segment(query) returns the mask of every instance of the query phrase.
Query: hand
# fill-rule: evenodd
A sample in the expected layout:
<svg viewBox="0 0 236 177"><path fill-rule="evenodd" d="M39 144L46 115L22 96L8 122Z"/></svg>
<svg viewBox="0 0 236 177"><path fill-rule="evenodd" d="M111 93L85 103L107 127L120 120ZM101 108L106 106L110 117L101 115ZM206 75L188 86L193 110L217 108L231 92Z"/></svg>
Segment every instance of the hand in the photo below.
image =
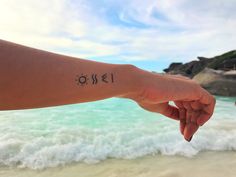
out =
<svg viewBox="0 0 236 177"><path fill-rule="evenodd" d="M215 100L213 96L206 91L206 90L202 88L195 82L190 79L181 76L169 75L162 75L153 73L138 69L137 71L139 86L136 91L127 94L122 97L130 98L135 101L143 108L148 111L160 113L170 118L180 121L180 132L184 135L185 139L189 141L193 135L197 130L199 126L201 126L210 119L211 115L212 116L215 104ZM170 100L174 102L176 106L175 106L169 104Z"/></svg>

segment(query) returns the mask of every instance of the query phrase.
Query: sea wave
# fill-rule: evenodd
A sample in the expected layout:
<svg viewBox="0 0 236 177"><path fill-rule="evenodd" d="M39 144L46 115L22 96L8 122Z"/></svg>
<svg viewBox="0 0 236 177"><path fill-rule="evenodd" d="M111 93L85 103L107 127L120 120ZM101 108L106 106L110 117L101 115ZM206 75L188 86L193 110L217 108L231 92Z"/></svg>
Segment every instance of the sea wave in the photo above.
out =
<svg viewBox="0 0 236 177"><path fill-rule="evenodd" d="M0 164L3 166L15 166L23 168L26 167L34 169L41 169L49 167L56 167L56 166L69 164L74 162L97 163L108 158L131 159L148 155L162 154L167 155L181 155L191 157L202 151L211 150L217 151L236 150L236 130L228 127L233 124L231 123L227 125L224 121L224 126L218 122L217 124L212 124L206 129L200 130L190 143L186 142L175 129L167 131L151 132L140 130L137 127L126 131L113 131L113 129L106 130L98 129L89 130L84 128L71 130L60 129L52 135L48 136L41 136L37 137L28 135L29 136L20 136L13 133L1 137L0 152Z"/></svg>
<svg viewBox="0 0 236 177"><path fill-rule="evenodd" d="M76 105L71 105L55 108L50 108L21 111L14 111L0 112L0 166L12 166L22 168L41 169L74 163L75 162L82 162L90 164L98 163L109 158L128 159L132 159L148 155L155 155L159 154L170 155L180 155L188 157L192 157L202 151L221 151L236 150L236 115L234 103L235 98L223 98L219 97L217 101L216 109L212 118L207 124L200 128L190 143L185 141L179 131L178 122L166 118L158 114L145 111L141 108L131 101L119 99L110 99L98 102L94 102Z"/></svg>

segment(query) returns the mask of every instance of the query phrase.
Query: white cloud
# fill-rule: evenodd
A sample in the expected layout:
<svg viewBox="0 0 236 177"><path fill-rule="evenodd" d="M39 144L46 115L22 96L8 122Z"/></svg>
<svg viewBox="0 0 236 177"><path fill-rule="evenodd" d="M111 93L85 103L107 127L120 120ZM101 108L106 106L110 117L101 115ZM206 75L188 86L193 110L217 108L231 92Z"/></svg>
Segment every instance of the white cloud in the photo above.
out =
<svg viewBox="0 0 236 177"><path fill-rule="evenodd" d="M35 0L0 0L0 38L47 50L68 54L84 58L115 56L127 61L140 60L153 60L163 58L170 60L174 60L178 59L182 61L195 58L198 55L203 55L212 56L230 50L235 49L236 37L235 33L236 25L236 13L236 2L232 0L225 1L221 0L201 0L197 1L181 0L153 0L145 1L141 0L117 1L107 0L102 2L98 1L74 0L53 0L49 1ZM114 17L111 15L118 15Z"/></svg>

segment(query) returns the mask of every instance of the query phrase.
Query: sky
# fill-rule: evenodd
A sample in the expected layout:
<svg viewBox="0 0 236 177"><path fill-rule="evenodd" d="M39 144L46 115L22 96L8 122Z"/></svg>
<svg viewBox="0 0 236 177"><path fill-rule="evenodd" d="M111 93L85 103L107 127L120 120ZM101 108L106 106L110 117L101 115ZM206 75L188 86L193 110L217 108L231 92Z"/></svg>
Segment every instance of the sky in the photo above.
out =
<svg viewBox="0 0 236 177"><path fill-rule="evenodd" d="M236 0L131 0L25 0L0 0L0 38L6 40L41 49L77 57L109 63L126 63L133 64L141 68L154 71L161 71L165 68L172 62L185 62L193 60L198 56L212 57L236 48Z"/></svg>

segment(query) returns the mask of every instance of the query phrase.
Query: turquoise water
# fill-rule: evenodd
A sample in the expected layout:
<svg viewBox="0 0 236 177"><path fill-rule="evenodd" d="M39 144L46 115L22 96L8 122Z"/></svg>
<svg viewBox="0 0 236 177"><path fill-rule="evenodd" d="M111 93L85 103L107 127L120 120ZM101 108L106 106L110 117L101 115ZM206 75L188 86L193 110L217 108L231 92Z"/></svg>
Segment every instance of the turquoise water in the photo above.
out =
<svg viewBox="0 0 236 177"><path fill-rule="evenodd" d="M236 106L234 106L235 98L217 97L216 109L212 118L205 126L201 127L190 143L185 141L179 132L178 122L169 119L164 117L159 114L148 112L137 106L132 100L115 98L94 102L70 105L57 107L38 109L14 111L0 111L0 166L7 166L28 167L34 169L39 169L69 164L74 162L97 163L108 158L115 158L130 159L152 154L195 156L200 151L212 150L217 151L236 150Z"/></svg>

